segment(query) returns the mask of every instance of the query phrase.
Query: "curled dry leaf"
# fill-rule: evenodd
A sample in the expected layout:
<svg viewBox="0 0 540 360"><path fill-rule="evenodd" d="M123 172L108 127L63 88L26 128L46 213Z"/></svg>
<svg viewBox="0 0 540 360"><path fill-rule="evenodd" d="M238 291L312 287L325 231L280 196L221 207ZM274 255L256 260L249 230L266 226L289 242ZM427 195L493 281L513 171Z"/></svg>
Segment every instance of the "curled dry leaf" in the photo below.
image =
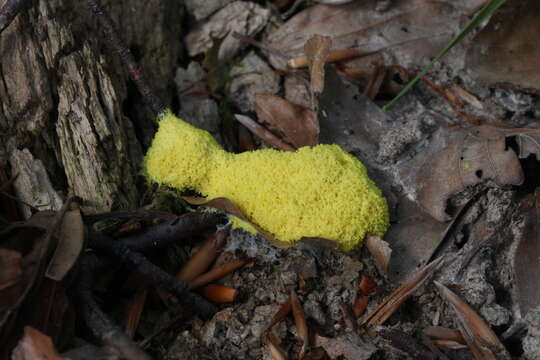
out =
<svg viewBox="0 0 540 360"><path fill-rule="evenodd" d="M212 282L220 279L240 268L249 263L253 261L252 259L238 259L225 263L197 277L188 283L192 289L194 289L206 285Z"/></svg>
<svg viewBox="0 0 540 360"><path fill-rule="evenodd" d="M288 300L288 301L282 304L272 319L270 323L266 326L265 331L263 331L263 333L267 330L271 329L273 326L280 322L291 312L292 308L291 300Z"/></svg>
<svg viewBox="0 0 540 360"><path fill-rule="evenodd" d="M269 144L274 146L278 149L285 151L295 151L296 148L287 143L271 132L267 129L250 118L244 115L236 114L235 117L238 121L254 134Z"/></svg>
<svg viewBox="0 0 540 360"><path fill-rule="evenodd" d="M488 84L496 84L507 85L540 93L540 47L531 45L531 39L536 39L540 37L540 24L538 20L540 13L540 4L534 0L509 0L506 5L497 11L488 23L472 41L467 53L466 62L472 76Z"/></svg>
<svg viewBox="0 0 540 360"><path fill-rule="evenodd" d="M324 86L324 66L326 58L328 57L332 42L330 37L318 35L313 35L304 45L304 52L307 57L310 74L311 86L311 90L316 94L322 93Z"/></svg>
<svg viewBox="0 0 540 360"><path fill-rule="evenodd" d="M369 327L373 327L381 325L398 309L400 305L414 293L419 287L423 285L428 278L432 275L443 260L442 256L427 265L421 269L397 289L384 299L382 303L366 317L363 324Z"/></svg>
<svg viewBox="0 0 540 360"><path fill-rule="evenodd" d="M347 60L353 58L372 54L371 52L367 53L359 49L345 49L341 50L336 50L330 51L325 59L325 63L330 63ZM288 60L287 65L291 68L304 68L309 66L309 60L307 56L301 55Z"/></svg>
<svg viewBox="0 0 540 360"><path fill-rule="evenodd" d="M358 292L356 298L352 307L352 310L356 319L360 318L360 317L365 311L367 307L368 303L369 297L374 291L377 285L377 284L372 277L367 275L363 275L359 285Z"/></svg>
<svg viewBox="0 0 540 360"><path fill-rule="evenodd" d="M269 94L257 94L255 97L255 106L259 122L268 126L271 131L281 136L283 140L297 148L305 146L316 146L319 142L319 134L320 130L317 115L314 111L303 106L295 104L280 97Z"/></svg>
<svg viewBox="0 0 540 360"><path fill-rule="evenodd" d="M146 298L148 293L148 286L140 286L135 293L131 298L127 306L127 309L124 320L124 326L126 334L132 339L138 327L138 326L144 306L146 302Z"/></svg>
<svg viewBox="0 0 540 360"><path fill-rule="evenodd" d="M335 338L329 338L318 335L315 336L315 347L323 347L328 356L332 359L335 359L341 356L349 360L368 360L377 349L373 344L363 341L356 332L348 332Z"/></svg>
<svg viewBox="0 0 540 360"><path fill-rule="evenodd" d="M465 342L462 335L460 331L456 329L451 329L439 326L431 326L424 329L423 333L431 338L439 340L448 340L464 344Z"/></svg>
<svg viewBox="0 0 540 360"><path fill-rule="evenodd" d="M365 240L364 243L367 248L371 254L374 258L376 263L379 270L382 274L387 275L388 271L388 266L391 258L392 250L387 242L376 236L368 235Z"/></svg>
<svg viewBox="0 0 540 360"><path fill-rule="evenodd" d="M20 280L23 273L21 261L22 261L22 256L20 252L13 250L0 248L0 290L8 287L14 284Z"/></svg>
<svg viewBox="0 0 540 360"><path fill-rule="evenodd" d="M514 258L514 269L518 299L522 318L532 309L540 305L540 286L537 285L540 278L540 268L539 264L540 254L540 188L537 188L534 193L527 198L523 200L521 208L523 213L524 221L523 230ZM529 206L522 206L529 202ZM536 278L536 281L531 280Z"/></svg>
<svg viewBox="0 0 540 360"><path fill-rule="evenodd" d="M301 11L269 36L267 45L290 57L302 55L304 43L315 34L332 37L332 48L341 49L361 48L367 52L390 46L389 52L395 62L407 67L414 64L419 65L425 58L434 56L451 40L453 33L449 30L458 26L462 16L474 12L484 0L470 0L462 7L455 7L448 3L418 0L396 2L389 11L381 13L376 10L377 0L362 0L336 6L316 5ZM276 68L285 69L286 61L280 56L270 53L270 62Z"/></svg>
<svg viewBox="0 0 540 360"><path fill-rule="evenodd" d="M226 286L220 285L212 284L206 286L202 289L202 293L204 297L213 302L218 303L225 303L234 302L238 294L238 290L234 288Z"/></svg>
<svg viewBox="0 0 540 360"><path fill-rule="evenodd" d="M217 198L210 200L204 198L190 197L182 197L185 201L193 205L208 206L219 210L229 214L233 215L242 220L248 223L254 227L258 232L262 236L270 243L275 246L279 248L286 248L292 246L288 243L282 242L278 240L270 233L260 227L256 224L248 220L242 212L238 208L233 202L226 198Z"/></svg>
<svg viewBox="0 0 540 360"><path fill-rule="evenodd" d="M461 328L461 333L474 356L477 360L496 359L503 355L503 359L508 357L504 346L490 327L472 308L463 301L453 292L439 282L434 281L442 297L451 305L455 312Z"/></svg>
<svg viewBox="0 0 540 360"><path fill-rule="evenodd" d="M391 244L394 251L389 263L389 278L394 281L399 283L406 279L410 274L426 264L430 261L436 252L448 237L449 231L460 217L459 214L463 213L465 206L459 209L451 222L445 223L438 221L426 213L418 204L406 197L402 197L399 201L397 207L396 223L391 226L389 230L385 235L385 239Z"/></svg>
<svg viewBox="0 0 540 360"><path fill-rule="evenodd" d="M265 334L264 333L263 338L265 343L268 347L268 348L273 360L286 360L287 356L285 352L281 347L280 344L281 342L273 333L269 332Z"/></svg>
<svg viewBox="0 0 540 360"><path fill-rule="evenodd" d="M83 248L85 239L85 227L80 210L77 209L66 212L60 227L59 240L55 251L46 271L45 276L56 281L61 281L71 269L76 262Z"/></svg>
<svg viewBox="0 0 540 360"><path fill-rule="evenodd" d="M230 226L226 226L225 228L218 230L205 241L195 254L191 257L177 274L176 278L188 282L193 280L205 272L208 268L215 260L225 244L230 231Z"/></svg>
<svg viewBox="0 0 540 360"><path fill-rule="evenodd" d="M422 360L437 360L438 356L434 353L425 345L418 342L415 338L408 334L402 331L397 329L387 328L382 328L378 330L378 334L382 337L389 341L392 346L406 353L415 359Z"/></svg>
<svg viewBox="0 0 540 360"><path fill-rule="evenodd" d="M227 59L233 57L238 50L242 47L243 43L232 35L237 32L245 36L252 36L264 28L270 16L270 10L252 2L234 1L212 15L209 19L196 25L185 38L186 47L190 56L194 56L208 50L212 45L212 40L218 38L223 38L218 55L219 59Z"/></svg>
<svg viewBox="0 0 540 360"><path fill-rule="evenodd" d="M27 326L24 330L24 336L13 351L11 359L14 360L66 360L68 359L59 355L55 348L51 338L47 336L35 329Z"/></svg>
<svg viewBox="0 0 540 360"><path fill-rule="evenodd" d="M298 335L302 342L301 349L299 353L299 359L302 359L306 353L309 345L309 336L307 324L305 314L302 306L294 289L292 289L290 299L293 316L295 323Z"/></svg>
<svg viewBox="0 0 540 360"><path fill-rule="evenodd" d="M446 203L449 197L470 186L477 184L489 179L500 185L519 185L524 181L524 175L518 157L512 149L506 147L505 137L519 134L525 129L503 129L486 125L461 130L441 128L434 133L428 146L411 159L400 164L399 169L401 180L407 192L415 198L419 205L438 221L446 221L450 218L446 212Z"/></svg>

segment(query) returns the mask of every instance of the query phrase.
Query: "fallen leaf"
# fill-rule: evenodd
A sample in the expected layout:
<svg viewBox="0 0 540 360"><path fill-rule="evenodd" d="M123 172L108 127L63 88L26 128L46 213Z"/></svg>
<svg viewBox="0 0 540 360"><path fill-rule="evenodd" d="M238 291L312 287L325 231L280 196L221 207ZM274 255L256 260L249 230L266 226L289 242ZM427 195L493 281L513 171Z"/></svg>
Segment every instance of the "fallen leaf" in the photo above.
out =
<svg viewBox="0 0 540 360"><path fill-rule="evenodd" d="M234 302L238 294L238 290L234 288L226 286L221 285L211 284L203 287L201 291L203 296L210 301L217 303L225 303Z"/></svg>
<svg viewBox="0 0 540 360"><path fill-rule="evenodd" d="M58 244L45 273L45 276L56 281L61 281L71 269L74 265L79 257L83 248L85 239L85 227L80 210L77 209L69 211L65 214L60 228Z"/></svg>
<svg viewBox="0 0 540 360"><path fill-rule="evenodd" d="M488 24L476 36L471 43L466 56L466 64L472 76L485 83L511 86L540 94L540 47L531 45L531 40L540 38L540 24L538 20L540 13L540 4L533 0L508 0L505 5L494 14Z"/></svg>
<svg viewBox="0 0 540 360"><path fill-rule="evenodd" d="M273 360L286 360L287 358L285 351L281 348L280 343L281 342L273 333L269 332L269 333L263 335L264 341L265 343L268 347Z"/></svg>
<svg viewBox="0 0 540 360"><path fill-rule="evenodd" d="M522 318L532 309L540 306L540 286L538 286L538 279L540 279L540 268L539 264L540 254L540 188L537 188L534 193L522 201L522 204L529 202L531 206L527 207L522 205L523 210L522 215L524 219L523 230L516 251L514 258L514 271L519 305Z"/></svg>
<svg viewBox="0 0 540 360"><path fill-rule="evenodd" d="M237 121L238 121L254 134L269 144L274 146L278 149L285 151L296 151L296 148L287 143L274 134L264 127L253 120L247 116L236 114L235 117Z"/></svg>
<svg viewBox="0 0 540 360"><path fill-rule="evenodd" d="M442 297L451 305L455 312L461 328L461 333L474 356L478 360L496 359L501 358L509 358L505 348L491 328L475 311L455 294L439 282L434 281Z"/></svg>
<svg viewBox="0 0 540 360"><path fill-rule="evenodd" d="M232 58L242 46L242 42L233 36L233 33L237 32L245 36L253 36L263 29L267 22L270 16L270 10L252 2L235 1L218 11L205 21L198 24L188 34L185 38L185 42L187 50L190 56L195 56L205 51L211 47L212 42L212 38L224 38L219 50L219 59L225 59Z"/></svg>
<svg viewBox="0 0 540 360"><path fill-rule="evenodd" d="M359 290L362 294L367 295L372 295L375 290L377 286L377 283L371 276L367 275L363 275L359 284Z"/></svg>
<svg viewBox="0 0 540 360"><path fill-rule="evenodd" d="M296 15L269 36L267 44L278 52L291 58L302 54L304 44L315 34L331 37L334 49L360 48L367 52L390 46L386 51L390 54L393 62L407 67L411 65L420 65L424 59L435 55L451 40L453 33L450 29L457 27L463 15L470 15L485 0L473 0L455 7L448 3L418 0L396 2L388 11L381 13L376 10L376 0L362 0L339 6L317 5L309 7ZM286 69L286 60L274 53L269 53L270 62L275 68Z"/></svg>
<svg viewBox="0 0 540 360"><path fill-rule="evenodd" d="M270 329L275 325L280 322L290 313L292 309L292 305L290 300L288 300L288 301L282 304L274 316L271 321L266 327L263 333L266 331Z"/></svg>
<svg viewBox="0 0 540 360"><path fill-rule="evenodd" d="M390 260L392 250L387 242L376 236L368 235L364 241L365 245L375 260L377 266L379 270L382 274L387 275L388 273L388 267Z"/></svg>
<svg viewBox="0 0 540 360"><path fill-rule="evenodd" d="M444 258L440 257L427 265L421 269L408 280L384 299L382 303L375 309L371 313L367 315L363 323L369 327L373 327L381 325L391 316L392 316L399 307L406 300L433 274L442 262Z"/></svg>
<svg viewBox="0 0 540 360"><path fill-rule="evenodd" d="M324 67L326 58L328 57L332 42L330 37L318 35L316 34L304 43L304 52L307 57L310 74L311 86L311 90L316 94L322 93L324 86Z"/></svg>
<svg viewBox="0 0 540 360"><path fill-rule="evenodd" d="M204 198L190 197L182 197L184 200L193 205L206 206L214 208L224 212L235 216L243 221L247 222L255 228L261 236L263 236L268 242L277 247L282 248L287 248L291 246L291 244L279 241L273 235L247 219L244 214L240 211L236 205L226 198L217 198L209 200Z"/></svg>
<svg viewBox="0 0 540 360"><path fill-rule="evenodd" d="M290 299L293 316L295 322L297 333L299 338L302 342L301 349L298 356L300 360L304 357L309 346L309 335L306 320L305 314L302 306L294 289L291 289L291 294Z"/></svg>
<svg viewBox="0 0 540 360"><path fill-rule="evenodd" d="M205 272L208 268L215 260L225 245L230 231L230 226L218 230L207 239L197 251L184 265L176 275L177 279L189 282L193 280Z"/></svg>
<svg viewBox="0 0 540 360"><path fill-rule="evenodd" d="M489 179L501 186L506 185L519 185L524 181L524 175L518 157L512 149L506 147L506 137L513 132L518 133L521 129L502 129L492 126L484 125L465 129L456 129L440 128L432 136L429 144L408 161L404 161L398 165L401 180L406 192L415 199L424 210L438 221L446 221L451 218L446 212L446 203L449 198L469 186L478 184Z"/></svg>
<svg viewBox="0 0 540 360"><path fill-rule="evenodd" d="M148 292L148 286L140 286L135 293L131 298L127 306L127 309L124 320L124 328L127 335L132 339L138 327L139 323L146 300Z"/></svg>
<svg viewBox="0 0 540 360"><path fill-rule="evenodd" d="M389 328L382 328L378 330L378 334L385 339L389 341L392 346L406 353L410 356L415 359L430 360L437 360L439 357L434 353L425 345L420 343L413 337L405 332L397 329Z"/></svg>
<svg viewBox="0 0 540 360"><path fill-rule="evenodd" d="M316 146L319 142L319 125L317 115L314 111L303 106L295 104L280 97L269 94L257 94L255 97L255 106L259 122L266 126L277 135L280 135L283 140L297 148L305 146Z"/></svg>
<svg viewBox="0 0 540 360"><path fill-rule="evenodd" d="M24 337L19 342L17 346L13 351L11 359L14 360L66 360L68 359L59 355L55 348L51 338L47 336L35 329L27 326L24 330Z"/></svg>
<svg viewBox="0 0 540 360"><path fill-rule="evenodd" d="M8 287L18 282L21 278L23 274L21 260L22 262L22 256L20 252L13 250L0 248L0 290Z"/></svg>
<svg viewBox="0 0 540 360"><path fill-rule="evenodd" d="M437 250L447 237L447 235L459 217L458 215L454 216L452 221L448 223L444 223L436 220L428 214L413 201L404 195L399 201L397 205L396 223L392 225L385 235L385 239L390 243L394 251L389 263L389 278L398 283L403 281L412 273L429 262L432 258ZM461 210L456 213L461 213Z"/></svg>
<svg viewBox="0 0 540 360"><path fill-rule="evenodd" d="M331 359L335 359L342 356L346 359L353 360L368 360L377 349L373 344L363 341L356 332L348 332L335 338L327 338L316 334L314 346L323 348Z"/></svg>
<svg viewBox="0 0 540 360"><path fill-rule="evenodd" d="M192 289L193 289L209 284L209 283L220 279L249 263L253 261L252 259L240 259L227 262L197 277L188 283Z"/></svg>
<svg viewBox="0 0 540 360"><path fill-rule="evenodd" d="M463 344L466 343L460 331L456 329L451 329L439 326L431 326L424 329L423 333L431 338L439 340L447 340Z"/></svg>

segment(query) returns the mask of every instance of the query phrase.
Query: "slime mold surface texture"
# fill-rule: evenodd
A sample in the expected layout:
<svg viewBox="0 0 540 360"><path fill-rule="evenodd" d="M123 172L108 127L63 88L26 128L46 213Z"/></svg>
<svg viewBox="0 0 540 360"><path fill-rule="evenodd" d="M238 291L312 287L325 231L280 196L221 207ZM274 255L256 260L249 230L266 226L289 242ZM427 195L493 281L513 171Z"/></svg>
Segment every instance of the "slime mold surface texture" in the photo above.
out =
<svg viewBox="0 0 540 360"><path fill-rule="evenodd" d="M149 180L183 190L195 190L209 199L225 197L232 201L245 215L248 219L273 234L278 240L292 244L304 237L319 237L339 242L341 251L351 250L361 243L366 233L383 236L389 225L389 219L387 203L380 191L369 177L362 163L336 145L319 145L312 147L303 147L294 152L285 152L272 149L265 149L235 154L225 151L210 134L187 123L167 111L160 116L159 129L145 158L145 172Z"/></svg>

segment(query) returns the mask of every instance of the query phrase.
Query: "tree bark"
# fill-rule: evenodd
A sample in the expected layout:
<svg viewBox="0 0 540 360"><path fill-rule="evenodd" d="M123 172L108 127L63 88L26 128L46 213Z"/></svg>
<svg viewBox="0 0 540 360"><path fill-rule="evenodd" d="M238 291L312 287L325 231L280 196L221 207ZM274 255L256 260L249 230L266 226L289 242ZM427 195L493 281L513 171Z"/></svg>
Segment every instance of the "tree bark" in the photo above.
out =
<svg viewBox="0 0 540 360"><path fill-rule="evenodd" d="M83 199L83 209L89 212L99 212L117 208L137 207L143 151L149 144L154 132L154 115L144 104L119 60L107 45L95 18L84 1L58 0L30 0L29 4L0 35L0 166L4 166L15 149L28 148L33 155L45 164L56 190L73 189L75 194ZM110 14L126 44L130 47L146 74L150 83L165 104L169 104L174 95L168 85L176 66L181 50L182 2L175 0L106 0L102 4Z"/></svg>

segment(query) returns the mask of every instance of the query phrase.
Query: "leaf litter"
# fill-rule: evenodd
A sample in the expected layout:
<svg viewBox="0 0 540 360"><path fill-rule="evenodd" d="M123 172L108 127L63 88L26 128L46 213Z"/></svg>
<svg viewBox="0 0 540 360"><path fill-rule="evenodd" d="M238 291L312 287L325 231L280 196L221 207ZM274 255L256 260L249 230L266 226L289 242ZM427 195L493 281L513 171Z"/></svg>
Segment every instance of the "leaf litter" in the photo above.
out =
<svg viewBox="0 0 540 360"><path fill-rule="evenodd" d="M196 357L202 352L243 355L243 359L269 356L262 347L265 342L274 359L286 358L287 354L317 355L319 345L330 358L377 358L376 351L389 360L398 356L377 338L367 338L356 332L349 311L357 318L368 312L360 321L371 328L390 323L378 333L407 343L392 342L399 349L425 349L409 332L427 327L432 321L452 327L455 317L438 306L431 286L422 287L430 277L451 277L454 270L452 257L447 257L449 265L434 273L441 258L426 266L444 240L446 254L467 254L461 248L471 234L478 234L478 208L485 212L487 221L494 223L512 209L499 204L485 204L493 189L519 197L518 187L530 181L530 175L523 167L523 159L538 159L540 135L533 121L522 121L533 126L516 128L495 123L492 119L501 116L506 105L496 96L492 100L476 87L467 74L457 74L443 67L434 69L436 75L430 85L438 95L426 93L423 88L407 97L410 101L389 113L380 110L385 87L393 81L385 66L394 64L413 70L441 48L466 17L479 8L483 1L422 3L412 0L392 4L383 12L374 0L331 6L320 5L308 6L274 32L264 28L259 18L241 30L243 36L252 36L259 31L269 32L263 51L269 55L270 64L279 70L291 58L310 66L309 73L275 72L285 83L310 84L313 95L307 102L282 98L274 94L253 93L252 99L262 99L256 122L252 119L249 126L290 150L320 142L339 144L360 158L389 200L394 222L390 233L378 247L393 253L373 260L363 250L347 254L336 254L314 244L316 239L305 241L300 248L276 249L270 260L261 258L247 268L244 252L247 247L256 254L264 239L233 230L227 240L233 260L209 269L218 253L204 257L204 264L191 279L209 299L235 302L219 305L221 310L207 324L191 320L189 330L180 334L171 347L149 346L154 352L180 359L180 348ZM493 316L481 321L473 308L484 310L477 302L467 306L447 289L437 285L456 312L467 350L451 328L452 338L433 332L435 344L446 354L457 356L470 351L477 356L488 357L504 348L491 329ZM238 28L228 28L223 19L234 16L230 26L251 21L246 14L225 14L226 5L218 5L215 15L200 17L201 22L188 38L188 48L212 49L214 62L205 64L210 74L223 64L219 58L231 58L245 43L230 35ZM511 262L517 275L518 296L508 295L511 300L506 306L519 302L523 312L534 306L531 301L535 296L524 277L532 263L509 255L509 249L501 245L501 261L481 253L465 267L466 276L482 266L504 274ZM19 284L27 284L25 262L28 252L2 253L2 265L10 268L2 292ZM152 309L138 301L129 324L131 335L163 341L144 319ZM524 211L525 231L516 252L534 253L537 230L532 227L533 211ZM449 113L440 105L441 100L475 108L474 119L488 122L479 126L458 120L459 112ZM132 230L114 232L120 238L131 237L130 246L144 238L149 243L162 239L163 233L150 239L148 235L136 237L149 226L138 221ZM210 206L242 218L242 214L226 199L197 199L192 204ZM222 72L217 80L211 76L205 80L217 100L232 77ZM72 255L57 261L61 269L53 272L54 279L63 279L78 257L78 251L69 251ZM337 74L360 74L354 81L365 82L364 95L359 92L358 83L346 83ZM225 40L216 42L208 35L215 25ZM252 107L236 109L240 116L253 116ZM503 222L515 230L519 221L509 217ZM506 292L509 284L498 278L498 291ZM30 237L41 238L44 232L25 229ZM274 314L269 332L260 333ZM135 294L146 294L149 288L139 287ZM399 131L407 136L388 140ZM285 316L292 311L296 326ZM511 79L517 87L523 87L519 79ZM260 145L253 142L245 147L251 149ZM438 81L447 81L449 87L438 85ZM474 204L469 207L459 207L468 201ZM310 344L307 333L315 335ZM488 27L497 25L494 17ZM414 126L416 134L406 133ZM446 126L453 123L467 126Z"/></svg>

